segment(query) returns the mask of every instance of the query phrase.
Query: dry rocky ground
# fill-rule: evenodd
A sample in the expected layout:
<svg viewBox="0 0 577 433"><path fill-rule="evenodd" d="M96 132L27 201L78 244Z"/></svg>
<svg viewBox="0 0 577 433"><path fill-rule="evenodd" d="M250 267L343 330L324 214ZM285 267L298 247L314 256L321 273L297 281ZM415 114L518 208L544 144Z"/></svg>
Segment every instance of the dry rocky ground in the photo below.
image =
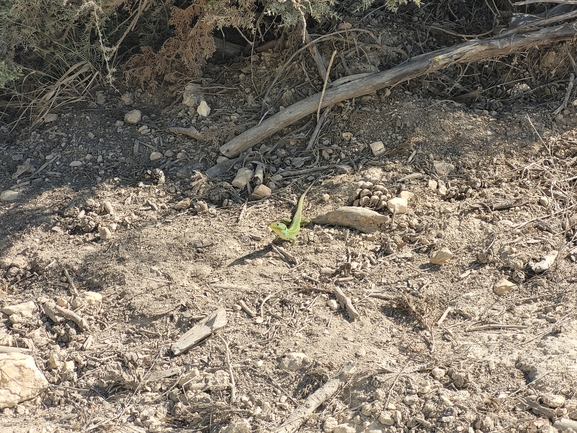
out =
<svg viewBox="0 0 577 433"><path fill-rule="evenodd" d="M206 118L181 103L185 82L150 93L99 93L93 103L64 112L33 130L5 133L0 144L0 259L0 359L10 358L16 352L31 356L48 382L29 399L0 411L0 432L58 432L81 431L134 432L251 432L293 431L280 425L317 397L319 406L302 417L302 432L551 432L577 430L577 203L575 195L577 180L577 108L570 104L559 116L552 115L566 92L556 83L551 102L539 104L519 97L493 110L426 96L415 83L334 106L318 140L307 150L315 120L308 119L248 151L222 178L210 179L203 173L217 161L219 144L257 123L263 113L251 87L275 60L268 52L233 67L214 66L199 85L212 112ZM305 201L304 216L315 217L343 206L352 206L360 193L381 216L379 230L368 233L340 225L316 224L303 228L294 245L277 243L267 225L291 214L298 196L314 181ZM249 191L231 186L237 169L264 167L263 183L272 189L271 196L251 201ZM191 348L175 350L179 338L217 311L220 316L212 333ZM285 106L314 90L312 86L286 87L278 94ZM411 193L407 213L391 214L384 203L404 192ZM170 129L195 127L205 140L195 140ZM125 121L125 115L136 108L144 115L134 124ZM383 142L384 153L375 157L369 144ZM9 383L6 364L1 364L0 385ZM448 249L447 259L436 265L430 261ZM255 177L249 186L252 191L261 182ZM351 301L348 309L337 293Z"/></svg>

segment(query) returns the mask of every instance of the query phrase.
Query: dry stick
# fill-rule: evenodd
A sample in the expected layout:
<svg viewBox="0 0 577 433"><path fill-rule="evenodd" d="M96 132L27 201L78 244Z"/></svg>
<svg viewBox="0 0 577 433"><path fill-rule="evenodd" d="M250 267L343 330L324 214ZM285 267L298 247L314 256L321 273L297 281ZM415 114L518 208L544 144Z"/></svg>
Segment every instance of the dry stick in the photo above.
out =
<svg viewBox="0 0 577 433"><path fill-rule="evenodd" d="M226 351L225 356L226 363L229 371L230 378L230 382L231 394L230 403L233 404L236 400L236 388L234 376L231 363L229 346L225 339L220 335L217 336L221 339L225 346Z"/></svg>
<svg viewBox="0 0 577 433"><path fill-rule="evenodd" d="M573 73L571 73L565 97L562 103L553 113L553 115L557 115L563 110L567 107L568 101L570 97L572 90L574 86L575 76Z"/></svg>
<svg viewBox="0 0 577 433"><path fill-rule="evenodd" d="M256 315L257 313L250 308L243 300L239 300L238 304L239 304L242 309L252 318L256 317Z"/></svg>
<svg viewBox="0 0 577 433"><path fill-rule="evenodd" d="M319 120L318 120L314 130L309 140L306 150L308 151L312 149L319 135L321 130L324 125L332 107L327 107L323 112ZM284 176L284 171L283 174Z"/></svg>
<svg viewBox="0 0 577 433"><path fill-rule="evenodd" d="M297 431L321 404L335 394L341 386L345 384L354 372L355 368L354 363L348 363L342 367L335 377L330 380L306 399L304 403L292 412L282 425L275 429L273 433L291 433Z"/></svg>
<svg viewBox="0 0 577 433"><path fill-rule="evenodd" d="M513 6L518 6L531 4L538 3L546 3L567 4L577 4L577 0L526 0L514 3L513 2Z"/></svg>
<svg viewBox="0 0 577 433"><path fill-rule="evenodd" d="M324 78L324 82L322 91L320 96L319 103L317 110L317 122L321 121L320 120L320 114L322 102L325 94L329 78L330 71L335 57L338 51L334 50L331 57L326 73Z"/></svg>
<svg viewBox="0 0 577 433"><path fill-rule="evenodd" d="M372 93L384 87L389 87L431 72L443 69L453 64L458 63L474 62L498 56L506 55L514 51L528 48L573 39L577 33L577 27L570 23L526 33L494 37L489 39L468 41L457 46L446 48L418 56L389 70L371 75L327 90L320 106L324 108L345 100ZM315 112L319 105L320 94L316 94L298 102L265 120L260 124L248 130L221 146L220 150L226 157L233 157L256 144L265 138L281 130L302 118Z"/></svg>
<svg viewBox="0 0 577 433"><path fill-rule="evenodd" d="M63 271L69 283L71 291L75 296L79 296L79 293L74 282L66 268L64 268Z"/></svg>
<svg viewBox="0 0 577 433"><path fill-rule="evenodd" d="M349 316L352 320L356 320L360 318L360 314L357 311L352 303L351 299L345 295L343 291L339 287L335 287L334 292L340 304L344 306L348 312Z"/></svg>
<svg viewBox="0 0 577 433"><path fill-rule="evenodd" d="M32 177L36 175L46 168L47 166L56 161L60 158L61 155L56 155L55 157L47 161L30 176Z"/></svg>
<svg viewBox="0 0 577 433"><path fill-rule="evenodd" d="M57 305L53 305L53 310L65 318L70 320L77 324L81 331L85 331L88 330L88 322L83 318L74 312L70 310L64 308Z"/></svg>
<svg viewBox="0 0 577 433"><path fill-rule="evenodd" d="M482 326L472 327L465 330L467 332L480 331L498 329L516 329L521 330L529 328L528 326L524 325L515 325L496 323L492 323L494 324L480 325Z"/></svg>
<svg viewBox="0 0 577 433"><path fill-rule="evenodd" d="M330 69L329 65L329 71L326 69L321 55L316 44L312 44L310 47L310 50L313 57L317 66L321 78L323 78L326 82ZM305 41L307 45L311 43L312 40L308 32L305 27Z"/></svg>

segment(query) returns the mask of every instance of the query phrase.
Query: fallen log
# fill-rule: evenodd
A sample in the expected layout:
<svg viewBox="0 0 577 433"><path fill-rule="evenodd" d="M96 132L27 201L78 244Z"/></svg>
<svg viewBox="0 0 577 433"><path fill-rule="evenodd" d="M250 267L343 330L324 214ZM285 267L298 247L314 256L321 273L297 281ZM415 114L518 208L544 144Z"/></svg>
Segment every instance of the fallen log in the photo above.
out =
<svg viewBox="0 0 577 433"><path fill-rule="evenodd" d="M390 87L405 81L439 70L446 68L452 64L474 62L502 56L521 50L573 39L577 33L577 24L573 22L520 34L508 32L488 39L468 41L456 46L442 49L415 57L391 69L351 81L327 90L321 100L321 93L313 95L290 106L230 140L219 148L221 153L230 158L255 145L265 138L279 131L304 117L317 111L320 102L321 109L345 100L369 94L386 87Z"/></svg>

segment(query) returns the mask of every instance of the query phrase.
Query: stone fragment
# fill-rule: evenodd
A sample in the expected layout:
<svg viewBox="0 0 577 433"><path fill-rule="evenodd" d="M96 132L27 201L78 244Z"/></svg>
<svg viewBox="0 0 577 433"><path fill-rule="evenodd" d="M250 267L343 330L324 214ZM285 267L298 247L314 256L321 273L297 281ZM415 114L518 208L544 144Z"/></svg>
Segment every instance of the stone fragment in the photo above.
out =
<svg viewBox="0 0 577 433"><path fill-rule="evenodd" d="M363 403L361 406L361 414L365 416L370 416L372 413L372 409L373 411L372 405L369 403Z"/></svg>
<svg viewBox="0 0 577 433"><path fill-rule="evenodd" d="M240 189L244 189L252 177L254 173L253 170L243 167L239 169L235 178L232 182L233 186Z"/></svg>
<svg viewBox="0 0 577 433"><path fill-rule="evenodd" d="M283 358L281 359L280 363L280 367L285 370L296 371L305 367L310 363L310 360L306 354L298 352L293 352L288 354Z"/></svg>
<svg viewBox="0 0 577 433"><path fill-rule="evenodd" d="M190 198L186 198L176 203L173 207L176 211L185 209L189 207L191 203L191 199Z"/></svg>
<svg viewBox="0 0 577 433"><path fill-rule="evenodd" d="M542 404L548 407L553 408L559 408L564 407L566 403L566 399L563 395L555 394L546 394L541 397L541 400Z"/></svg>
<svg viewBox="0 0 577 433"><path fill-rule="evenodd" d="M73 160L75 161L71 161L69 164L70 167L79 167L83 165L82 161L78 160Z"/></svg>
<svg viewBox="0 0 577 433"><path fill-rule="evenodd" d="M372 150L373 155L377 157L385 153L385 149L384 144L382 141L377 141L370 144L371 152Z"/></svg>
<svg viewBox="0 0 577 433"><path fill-rule="evenodd" d="M557 431L562 432L567 431L570 429L573 431L577 431L577 421L565 418L559 418L553 425L553 427L557 429Z"/></svg>
<svg viewBox="0 0 577 433"><path fill-rule="evenodd" d="M408 207L408 203L406 199L400 197L396 197L387 201L387 206L390 212L394 214L403 214L407 213Z"/></svg>
<svg viewBox="0 0 577 433"><path fill-rule="evenodd" d="M125 114L124 118L124 122L128 124L136 124L140 122L142 118L142 114L140 110L134 110L130 111Z"/></svg>
<svg viewBox="0 0 577 433"><path fill-rule="evenodd" d="M326 433L332 433L334 430L338 425L338 421L333 417L330 416L325 419L325 421L323 425L323 432Z"/></svg>
<svg viewBox="0 0 577 433"><path fill-rule="evenodd" d="M95 292L91 291L87 291L82 294L85 303L89 305L99 305L102 301L103 297L102 294Z"/></svg>
<svg viewBox="0 0 577 433"><path fill-rule="evenodd" d="M17 191L9 190L5 190L0 193L0 201L14 201L18 198L19 194Z"/></svg>
<svg viewBox="0 0 577 433"><path fill-rule="evenodd" d="M164 156L163 155L161 152L155 152L157 151L153 152L152 152L149 157L150 160L153 161L160 159Z"/></svg>
<svg viewBox="0 0 577 433"><path fill-rule="evenodd" d="M0 409L12 407L19 403L33 398L39 394L44 388L48 386L48 382L41 371L37 367L32 357L18 352L0 353Z"/></svg>
<svg viewBox="0 0 577 433"><path fill-rule="evenodd" d="M189 107L197 107L204 98L201 86L195 83L188 83L185 87L183 93L183 97L182 104Z"/></svg>
<svg viewBox="0 0 577 433"><path fill-rule="evenodd" d="M435 191L436 190L438 186L438 182L436 180L432 179L431 178L428 182L428 186L431 190Z"/></svg>
<svg viewBox="0 0 577 433"><path fill-rule="evenodd" d="M49 355L48 360L48 364L52 370L60 370L63 364L62 359L61 361L60 356L58 353L54 352Z"/></svg>
<svg viewBox="0 0 577 433"><path fill-rule="evenodd" d="M434 378L438 380L444 377L446 373L446 370L443 369L438 367L436 367L431 370L431 374Z"/></svg>
<svg viewBox="0 0 577 433"><path fill-rule="evenodd" d="M549 269L556 259L558 255L558 251L552 251L545 255L542 260L536 263L531 263L530 266L532 270L536 273L540 273L544 272Z"/></svg>
<svg viewBox="0 0 577 433"><path fill-rule="evenodd" d="M327 301L327 306L333 311L337 311L340 307L338 303L335 299L331 299Z"/></svg>
<svg viewBox="0 0 577 433"><path fill-rule="evenodd" d="M103 204L103 206L106 211L109 215L114 215L115 213L114 209L110 201L104 201Z"/></svg>
<svg viewBox="0 0 577 433"><path fill-rule="evenodd" d="M434 251L431 255L429 260L431 264L440 265L442 265L446 263L453 258L453 254L448 248L444 247L439 250Z"/></svg>
<svg viewBox="0 0 577 433"><path fill-rule="evenodd" d="M205 100L201 101L199 105L198 104L197 112L200 116L204 117L208 117L211 111L211 109L206 102Z"/></svg>
<svg viewBox="0 0 577 433"><path fill-rule="evenodd" d="M347 424L342 424L338 425L333 429L333 433L356 433L356 429L353 427Z"/></svg>
<svg viewBox="0 0 577 433"><path fill-rule="evenodd" d="M99 229L99 236L101 240L106 241L111 239L112 237L112 233L110 229L108 227L104 226L100 226Z"/></svg>
<svg viewBox="0 0 577 433"><path fill-rule="evenodd" d="M406 203L410 203L415 200L416 197L414 193L409 191L401 191L399 195L399 197L404 199L408 202Z"/></svg>
<svg viewBox="0 0 577 433"><path fill-rule="evenodd" d="M27 317L31 317L36 309L36 304L32 301L22 303L8 306L2 307L2 312L7 315L10 316L14 314L18 314Z"/></svg>
<svg viewBox="0 0 577 433"><path fill-rule="evenodd" d="M178 382L178 385L183 387L190 384L192 380L196 378L200 375L200 371L196 368L193 368L181 376Z"/></svg>
<svg viewBox="0 0 577 433"><path fill-rule="evenodd" d="M391 413L387 412L382 412L384 413L381 413L378 419L378 421L382 424L386 426L391 426L395 424L395 422Z"/></svg>
<svg viewBox="0 0 577 433"><path fill-rule="evenodd" d="M267 197L271 195L271 189L267 186L263 184L259 185L255 188L251 197L251 199L255 200L259 200Z"/></svg>
<svg viewBox="0 0 577 433"><path fill-rule="evenodd" d="M452 172L455 168L456 167L452 164L442 161L433 161L433 165L435 169L435 170L439 176L446 176Z"/></svg>
<svg viewBox="0 0 577 433"><path fill-rule="evenodd" d="M412 394L405 396L405 398L403 400L404 403L410 406L417 404L420 400L419 396L416 394Z"/></svg>
<svg viewBox="0 0 577 433"><path fill-rule="evenodd" d="M511 282L505 278L504 278L500 280L493 286L493 290L495 294L499 295L503 295L509 292L517 287L517 285L512 282Z"/></svg>

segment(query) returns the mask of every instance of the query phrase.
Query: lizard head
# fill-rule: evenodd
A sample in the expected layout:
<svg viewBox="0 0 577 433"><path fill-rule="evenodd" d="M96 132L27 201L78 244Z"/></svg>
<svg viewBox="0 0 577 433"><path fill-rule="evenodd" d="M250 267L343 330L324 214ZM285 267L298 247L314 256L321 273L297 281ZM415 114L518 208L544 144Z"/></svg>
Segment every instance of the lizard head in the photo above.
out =
<svg viewBox="0 0 577 433"><path fill-rule="evenodd" d="M277 234L281 239L290 240L288 236L287 235L287 225L281 222L274 222L269 225L269 228Z"/></svg>

